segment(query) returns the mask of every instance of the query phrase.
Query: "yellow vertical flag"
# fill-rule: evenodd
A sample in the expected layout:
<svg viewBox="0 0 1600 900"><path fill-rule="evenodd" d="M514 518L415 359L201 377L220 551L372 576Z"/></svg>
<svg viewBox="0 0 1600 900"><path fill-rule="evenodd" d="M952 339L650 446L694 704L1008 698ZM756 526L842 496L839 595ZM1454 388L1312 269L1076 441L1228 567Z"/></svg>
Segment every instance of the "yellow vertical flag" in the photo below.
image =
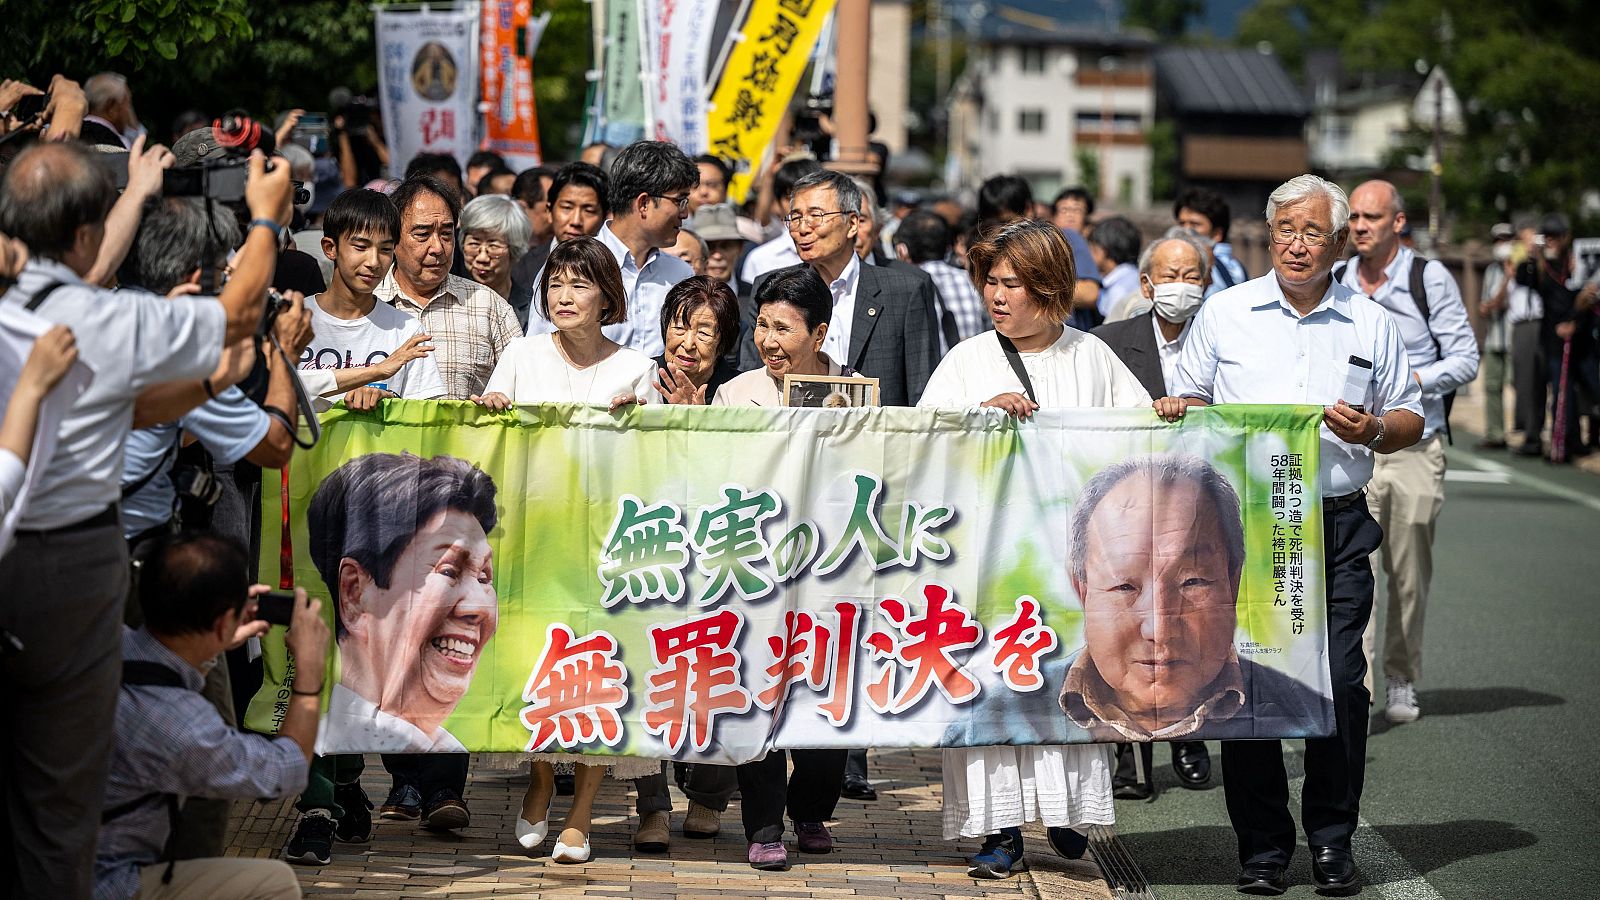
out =
<svg viewBox="0 0 1600 900"><path fill-rule="evenodd" d="M758 167L804 72L823 25L837 0L754 0L742 29L743 38L729 54L708 111L709 152L726 160L734 172L728 187L731 199L743 203Z"/></svg>

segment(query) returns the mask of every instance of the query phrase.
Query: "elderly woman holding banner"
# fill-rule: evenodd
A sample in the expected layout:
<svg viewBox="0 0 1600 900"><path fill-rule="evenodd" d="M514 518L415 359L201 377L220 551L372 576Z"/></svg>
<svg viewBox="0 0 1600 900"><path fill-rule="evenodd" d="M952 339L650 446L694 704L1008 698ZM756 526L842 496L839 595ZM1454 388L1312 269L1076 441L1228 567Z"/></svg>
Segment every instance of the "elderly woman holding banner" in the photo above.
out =
<svg viewBox="0 0 1600 900"><path fill-rule="evenodd" d="M594 238L578 238L555 247L544 268L537 296L544 299L537 312L555 324L556 332L517 338L507 347L490 377L484 395L470 398L491 409L506 409L515 404L570 402L608 406L612 409L645 400L657 372L652 361L642 354L619 345L602 334L602 326L624 321L628 312L619 266L608 249ZM632 779L659 773L659 760L628 757L607 758L566 753L535 753L530 756L531 779L515 829L518 843L526 852L540 847L549 830L549 812L555 793L555 766L574 768L575 792L564 826L552 850L553 862L585 863L592 853L589 838L593 800L608 769L613 778Z"/></svg>
<svg viewBox="0 0 1600 900"><path fill-rule="evenodd" d="M1024 221L1010 224L968 250L969 265L996 329L962 341L948 353L932 375L919 405L923 407L988 407L1025 421L1041 408L1100 407L1138 407L1150 404L1147 391L1101 340L1064 324L1071 311L1075 277L1072 253L1059 230L1047 224ZM1005 878L1017 868L1023 857L1022 823L1036 818L1045 824L1052 849L1070 858L1080 857L1088 844L1083 827L1114 822L1111 747L1097 744L973 747L944 750L944 838L981 837L985 840L968 873L975 878Z"/></svg>

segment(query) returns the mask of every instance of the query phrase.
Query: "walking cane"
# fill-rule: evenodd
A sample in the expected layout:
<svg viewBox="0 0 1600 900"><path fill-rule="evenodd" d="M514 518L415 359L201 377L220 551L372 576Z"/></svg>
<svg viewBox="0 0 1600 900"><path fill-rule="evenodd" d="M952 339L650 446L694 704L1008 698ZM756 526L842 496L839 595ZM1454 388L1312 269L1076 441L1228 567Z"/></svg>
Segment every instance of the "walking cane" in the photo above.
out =
<svg viewBox="0 0 1600 900"><path fill-rule="evenodd" d="M1568 401L1569 369L1572 340L1569 338L1564 341L1556 406L1555 421L1552 426L1552 445L1550 457L1552 462L1565 463L1567 458L1566 441L1567 437L1566 410Z"/></svg>

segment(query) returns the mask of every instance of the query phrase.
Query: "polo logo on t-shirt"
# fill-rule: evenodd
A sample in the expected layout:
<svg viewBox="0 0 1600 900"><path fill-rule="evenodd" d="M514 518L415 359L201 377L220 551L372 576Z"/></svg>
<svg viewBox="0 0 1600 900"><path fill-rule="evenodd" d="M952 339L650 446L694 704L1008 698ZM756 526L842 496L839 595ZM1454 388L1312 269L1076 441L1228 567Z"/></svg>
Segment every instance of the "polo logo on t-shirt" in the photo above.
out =
<svg viewBox="0 0 1600 900"><path fill-rule="evenodd" d="M373 351L367 355L364 362L354 362L353 351L327 347L319 349L308 346L303 352L299 362L299 369L340 369L373 366L387 358L390 354L381 350Z"/></svg>

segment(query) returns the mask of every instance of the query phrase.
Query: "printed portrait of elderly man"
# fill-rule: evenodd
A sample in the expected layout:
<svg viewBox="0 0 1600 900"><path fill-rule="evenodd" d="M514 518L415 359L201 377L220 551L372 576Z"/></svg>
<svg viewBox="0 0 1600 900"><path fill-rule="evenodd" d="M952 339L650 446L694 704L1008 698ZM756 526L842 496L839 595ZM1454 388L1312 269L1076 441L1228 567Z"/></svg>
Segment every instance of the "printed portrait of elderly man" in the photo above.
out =
<svg viewBox="0 0 1600 900"><path fill-rule="evenodd" d="M1331 699L1285 674L1236 653L1234 639L1245 550L1240 501L1233 487L1211 464L1192 455L1167 454L1126 459L1099 472L1086 484L1072 511L1069 578L1084 610L1084 646L1069 663L1058 700L1068 719L1100 740L1227 739L1325 734L1331 721Z"/></svg>
<svg viewBox="0 0 1600 900"><path fill-rule="evenodd" d="M465 750L442 726L468 689L477 665L498 624L498 597L493 583L492 552L487 537L497 522L493 479L466 461L445 455L426 460L410 454L374 453L350 460L322 481L312 498L307 514L311 558L333 596L340 672L330 698L323 734L331 746L394 753Z"/></svg>

